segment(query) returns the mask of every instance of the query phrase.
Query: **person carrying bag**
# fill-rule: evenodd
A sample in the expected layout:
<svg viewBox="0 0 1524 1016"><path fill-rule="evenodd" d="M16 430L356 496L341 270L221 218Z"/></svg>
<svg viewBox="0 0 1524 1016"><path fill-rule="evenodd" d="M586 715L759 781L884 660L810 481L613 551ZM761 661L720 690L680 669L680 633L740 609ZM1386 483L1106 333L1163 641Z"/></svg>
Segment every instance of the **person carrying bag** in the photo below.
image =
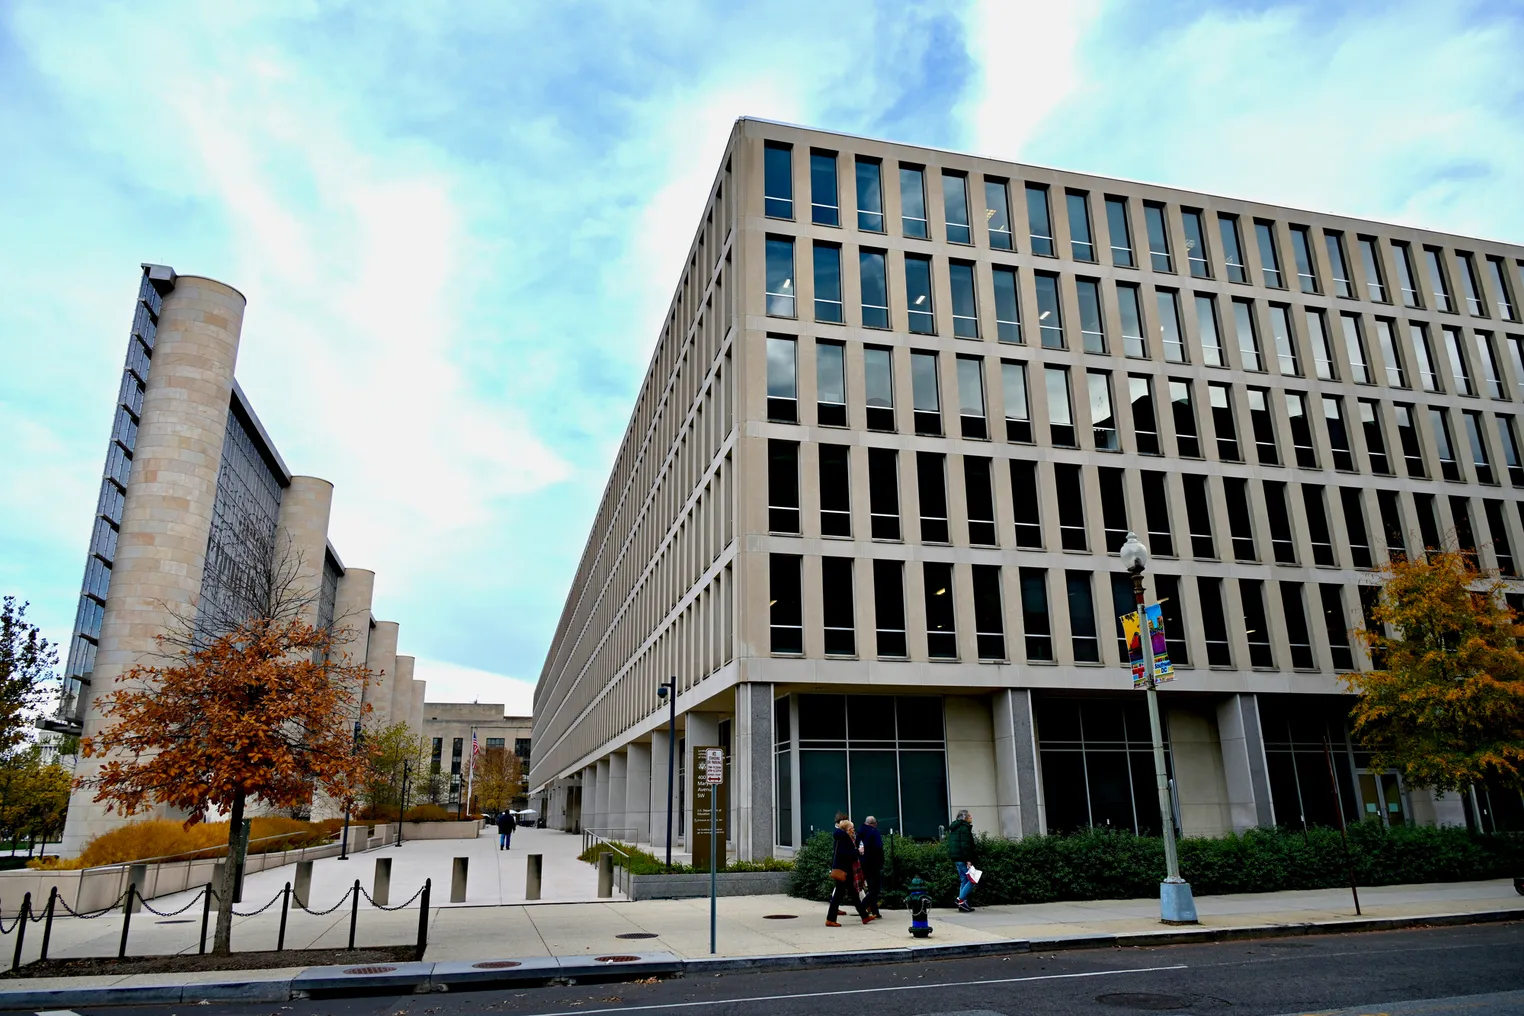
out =
<svg viewBox="0 0 1524 1016"><path fill-rule="evenodd" d="M853 835L855 828L849 819L843 819L838 822L833 834L833 856L831 874L834 883L826 920L827 927L840 927L837 918L844 902L850 902L864 925L876 919L865 910L856 888L856 868L858 856L857 846Z"/></svg>

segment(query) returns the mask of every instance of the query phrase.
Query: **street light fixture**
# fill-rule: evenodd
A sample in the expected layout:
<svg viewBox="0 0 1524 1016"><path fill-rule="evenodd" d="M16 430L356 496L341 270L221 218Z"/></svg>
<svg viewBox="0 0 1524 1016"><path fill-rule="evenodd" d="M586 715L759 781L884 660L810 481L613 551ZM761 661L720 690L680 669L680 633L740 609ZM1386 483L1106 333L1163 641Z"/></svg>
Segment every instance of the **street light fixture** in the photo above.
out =
<svg viewBox="0 0 1524 1016"><path fill-rule="evenodd" d="M348 860L347 850L349 837L351 808L347 798L344 814L344 823L341 844L341 852L337 860ZM355 720L353 730L353 741L355 754L358 755L363 737L361 721Z"/></svg>
<svg viewBox="0 0 1524 1016"><path fill-rule="evenodd" d="M1144 573L1149 562L1149 553L1133 532L1129 532L1119 554L1122 563L1132 577L1134 595L1139 618L1139 636L1144 664L1145 681L1158 794L1159 812L1164 839L1167 873L1160 887L1161 921L1168 924L1197 924L1197 916L1190 885L1180 876L1174 831L1173 810L1166 768L1157 692L1152 634L1145 610Z"/></svg>
<svg viewBox="0 0 1524 1016"><path fill-rule="evenodd" d="M668 732L669 746L667 817L666 835L666 867L670 873L672 862L673 815L675 787L675 755L676 739L675 730L676 708L676 679L674 675L669 681L660 683L657 689L658 698L667 702L669 706L669 728Z"/></svg>

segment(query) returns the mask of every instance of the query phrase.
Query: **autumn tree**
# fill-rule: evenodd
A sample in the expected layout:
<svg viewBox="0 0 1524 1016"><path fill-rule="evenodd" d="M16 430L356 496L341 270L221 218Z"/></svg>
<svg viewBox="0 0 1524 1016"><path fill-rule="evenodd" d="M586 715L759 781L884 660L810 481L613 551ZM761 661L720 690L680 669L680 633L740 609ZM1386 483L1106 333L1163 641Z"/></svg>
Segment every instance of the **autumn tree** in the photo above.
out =
<svg viewBox="0 0 1524 1016"><path fill-rule="evenodd" d="M474 795L481 810L488 813L494 813L508 808L520 793L522 778L521 760L505 747L494 746L485 749L478 760L474 780Z"/></svg>
<svg viewBox="0 0 1524 1016"><path fill-rule="evenodd" d="M1480 572L1461 554L1432 552L1423 559L1396 563L1390 568L1371 618L1377 625L1355 632L1382 668L1345 675L1346 684L1360 696L1352 714L1353 733L1372 751L1372 767L1397 769L1410 785L1455 792L1489 781L1524 790L1524 627L1502 600L1501 581ZM1380 630L1383 624L1394 631L1389 637Z"/></svg>
<svg viewBox="0 0 1524 1016"><path fill-rule="evenodd" d="M18 604L14 596L5 596L0 603L0 755L7 754L27 740L32 723L30 714L42 705L54 676L53 670L58 660L57 650L26 617L28 602Z"/></svg>
<svg viewBox="0 0 1524 1016"><path fill-rule="evenodd" d="M378 816L387 816L394 810L400 820L414 796L426 796L428 783L428 746L423 738L414 734L407 723L399 722L367 734L365 740L367 768L364 787L365 801L372 813ZM402 787L406 775L407 788Z"/></svg>
<svg viewBox="0 0 1524 1016"><path fill-rule="evenodd" d="M0 829L13 844L25 839L34 841L40 838L44 843L62 831L73 780L71 772L55 760L45 762L41 749L33 746L26 750L14 752L0 760Z"/></svg>

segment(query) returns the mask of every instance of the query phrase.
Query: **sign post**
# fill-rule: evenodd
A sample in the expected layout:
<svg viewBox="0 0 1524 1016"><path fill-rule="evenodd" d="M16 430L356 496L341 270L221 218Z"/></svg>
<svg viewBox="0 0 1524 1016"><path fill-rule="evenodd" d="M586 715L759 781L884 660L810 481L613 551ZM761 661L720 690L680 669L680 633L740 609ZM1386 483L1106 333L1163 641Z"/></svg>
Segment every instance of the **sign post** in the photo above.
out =
<svg viewBox="0 0 1524 1016"><path fill-rule="evenodd" d="M723 748L704 748L705 782L712 790L710 806L710 949L711 955L716 953L717 898L717 860L718 832L717 828L718 794L713 792L723 784L724 762Z"/></svg>

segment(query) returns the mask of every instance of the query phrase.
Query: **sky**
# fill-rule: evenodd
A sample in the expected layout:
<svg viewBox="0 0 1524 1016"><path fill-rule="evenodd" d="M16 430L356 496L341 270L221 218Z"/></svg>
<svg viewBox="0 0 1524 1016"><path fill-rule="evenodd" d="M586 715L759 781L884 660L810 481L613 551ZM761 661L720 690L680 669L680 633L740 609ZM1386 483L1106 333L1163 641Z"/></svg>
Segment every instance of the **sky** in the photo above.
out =
<svg viewBox="0 0 1524 1016"><path fill-rule="evenodd" d="M0 591L32 601L31 615L66 651L142 261L225 281L249 298L236 374L291 470L335 482L330 538L346 564L376 570L375 614L398 623L431 700L499 702L525 713L667 305L734 119L748 116L1524 243L1524 7L1517 3L1115 3L1102 0L887 3L643 1L437 4L268 0L260 4L0 2L0 464Z"/></svg>

